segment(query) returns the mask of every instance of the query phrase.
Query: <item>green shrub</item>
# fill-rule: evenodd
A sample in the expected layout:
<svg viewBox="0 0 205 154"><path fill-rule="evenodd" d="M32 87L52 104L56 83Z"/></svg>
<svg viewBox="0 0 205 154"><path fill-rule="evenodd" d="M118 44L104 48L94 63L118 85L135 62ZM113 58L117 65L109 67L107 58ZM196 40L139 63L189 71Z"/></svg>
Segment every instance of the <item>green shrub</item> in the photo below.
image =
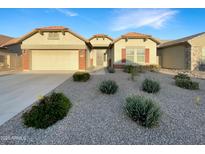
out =
<svg viewBox="0 0 205 154"><path fill-rule="evenodd" d="M182 79L178 78L175 80L175 84L179 87L186 89L194 90L198 90L199 88L199 83L197 82L192 81L189 79Z"/></svg>
<svg viewBox="0 0 205 154"><path fill-rule="evenodd" d="M158 65L149 65L149 66L148 70L152 72L158 72L160 68L160 66Z"/></svg>
<svg viewBox="0 0 205 154"><path fill-rule="evenodd" d="M153 101L150 99L146 99L145 97L141 96L131 96L126 98L126 106L125 106L127 113L133 120L137 122L141 125L145 127L149 127L149 128L154 126L159 123L158 122L158 121L161 115L160 107Z"/></svg>
<svg viewBox="0 0 205 154"><path fill-rule="evenodd" d="M156 81L148 79L145 79L142 84L142 90L149 93L157 93L160 89L160 84Z"/></svg>
<svg viewBox="0 0 205 154"><path fill-rule="evenodd" d="M109 80L105 80L101 82L99 86L99 90L103 93L108 94L112 94L116 93L116 92L118 88L118 86L115 81Z"/></svg>
<svg viewBox="0 0 205 154"><path fill-rule="evenodd" d="M131 65L124 65L123 70L123 71L127 73L131 73L133 68L135 67Z"/></svg>
<svg viewBox="0 0 205 154"><path fill-rule="evenodd" d="M131 71L131 77L132 81L134 81L136 76L138 75L138 70L134 67Z"/></svg>
<svg viewBox="0 0 205 154"><path fill-rule="evenodd" d="M136 66L130 65L125 65L123 69L123 71L127 73L131 73L134 68L136 69L138 73L145 73L143 72L148 71L157 72L158 71L160 67L157 65L134 65Z"/></svg>
<svg viewBox="0 0 205 154"><path fill-rule="evenodd" d="M179 73L178 74L174 76L175 81L177 79L182 79L191 80L189 76L187 74Z"/></svg>
<svg viewBox="0 0 205 154"><path fill-rule="evenodd" d="M52 125L58 121L59 120L63 119L67 114L71 106L71 103L67 97L62 93L57 93L53 92L51 95L43 97L43 98L39 100L39 103L31 108L32 109L28 111L23 114L22 119L23 117L23 122L27 127L42 128L44 129Z"/></svg>
<svg viewBox="0 0 205 154"><path fill-rule="evenodd" d="M108 67L107 69L109 73L115 73L115 69L111 67Z"/></svg>
<svg viewBox="0 0 205 154"><path fill-rule="evenodd" d="M91 75L87 72L77 72L73 74L73 80L76 81L84 82L88 80L89 80L90 76Z"/></svg>

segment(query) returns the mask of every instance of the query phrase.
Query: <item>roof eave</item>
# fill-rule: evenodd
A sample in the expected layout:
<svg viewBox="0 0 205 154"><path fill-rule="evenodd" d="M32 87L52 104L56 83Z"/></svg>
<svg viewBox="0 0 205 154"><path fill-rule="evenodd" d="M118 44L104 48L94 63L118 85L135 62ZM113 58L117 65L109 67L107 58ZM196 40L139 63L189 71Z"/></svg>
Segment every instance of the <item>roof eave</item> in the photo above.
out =
<svg viewBox="0 0 205 154"><path fill-rule="evenodd" d="M191 44L187 41L183 41L185 42L180 42L168 45L163 46L159 46L156 48L160 49L169 47L177 45L181 45L186 44L184 45L189 45Z"/></svg>

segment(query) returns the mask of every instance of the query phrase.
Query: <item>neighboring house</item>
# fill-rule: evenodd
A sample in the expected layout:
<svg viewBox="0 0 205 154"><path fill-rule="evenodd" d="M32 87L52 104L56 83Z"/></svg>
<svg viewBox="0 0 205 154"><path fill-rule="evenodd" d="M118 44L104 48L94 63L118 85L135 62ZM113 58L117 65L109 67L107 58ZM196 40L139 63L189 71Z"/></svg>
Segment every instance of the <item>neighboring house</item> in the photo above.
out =
<svg viewBox="0 0 205 154"><path fill-rule="evenodd" d="M124 64L125 65L131 64L134 65L139 65L137 64L144 65L156 65L158 64L157 51L156 49L159 42L151 36L149 35L142 34L133 32L130 32L120 37L112 42L110 46L110 52L111 58L110 60L112 65L116 68L122 68Z"/></svg>
<svg viewBox="0 0 205 154"><path fill-rule="evenodd" d="M14 69L18 68L17 54L12 52L9 48L3 47L1 46L3 45L7 42L13 39L14 38L8 37L10 36L0 35L0 69L1 71L4 70Z"/></svg>
<svg viewBox="0 0 205 154"><path fill-rule="evenodd" d="M198 70L199 69L205 64L205 33L201 33L193 35L190 36L175 40L166 42L159 45L158 48L159 63L163 68L180 69Z"/></svg>

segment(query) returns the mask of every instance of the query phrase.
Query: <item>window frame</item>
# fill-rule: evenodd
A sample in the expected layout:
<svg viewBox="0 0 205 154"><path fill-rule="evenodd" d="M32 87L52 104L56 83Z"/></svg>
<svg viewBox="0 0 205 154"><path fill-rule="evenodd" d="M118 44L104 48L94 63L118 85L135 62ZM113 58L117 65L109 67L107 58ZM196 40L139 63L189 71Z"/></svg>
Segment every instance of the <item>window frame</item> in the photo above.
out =
<svg viewBox="0 0 205 154"><path fill-rule="evenodd" d="M137 51L136 51L136 56L137 56L137 63L141 63L141 64L144 64L145 63L145 48L138 48L136 49ZM143 61L139 61L139 57L138 56L143 57ZM139 50L142 50L142 51L139 51ZM139 55L139 52L141 55ZM140 52L141 52L141 53Z"/></svg>
<svg viewBox="0 0 205 154"><path fill-rule="evenodd" d="M145 64L145 47L126 47L126 61L127 64ZM133 51L133 57L133 61L128 58L127 57L132 56L132 54L127 54L129 51L129 50ZM141 51L140 50L141 54L141 58L142 56L144 60L143 61L139 61L138 55L139 57L138 53L140 49Z"/></svg>
<svg viewBox="0 0 205 154"><path fill-rule="evenodd" d="M126 48L126 58L126 63L131 64L135 63L135 50L132 48ZM132 52L132 54L128 54L128 52ZM132 57L132 60L129 59L131 58L127 58L128 57ZM132 51L127 51L130 50Z"/></svg>

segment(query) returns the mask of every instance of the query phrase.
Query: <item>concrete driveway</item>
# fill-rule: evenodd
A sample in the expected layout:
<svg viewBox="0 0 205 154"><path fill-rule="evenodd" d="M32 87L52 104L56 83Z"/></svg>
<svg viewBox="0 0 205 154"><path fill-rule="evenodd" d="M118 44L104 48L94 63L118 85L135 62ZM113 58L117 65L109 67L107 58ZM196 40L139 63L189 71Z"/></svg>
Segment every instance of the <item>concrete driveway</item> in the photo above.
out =
<svg viewBox="0 0 205 154"><path fill-rule="evenodd" d="M20 73L11 75L4 76L0 76L0 125L1 125L8 120L29 106L35 101L39 98L38 97L46 94L63 82L71 76L71 73L45 73L47 74L41 73Z"/></svg>

